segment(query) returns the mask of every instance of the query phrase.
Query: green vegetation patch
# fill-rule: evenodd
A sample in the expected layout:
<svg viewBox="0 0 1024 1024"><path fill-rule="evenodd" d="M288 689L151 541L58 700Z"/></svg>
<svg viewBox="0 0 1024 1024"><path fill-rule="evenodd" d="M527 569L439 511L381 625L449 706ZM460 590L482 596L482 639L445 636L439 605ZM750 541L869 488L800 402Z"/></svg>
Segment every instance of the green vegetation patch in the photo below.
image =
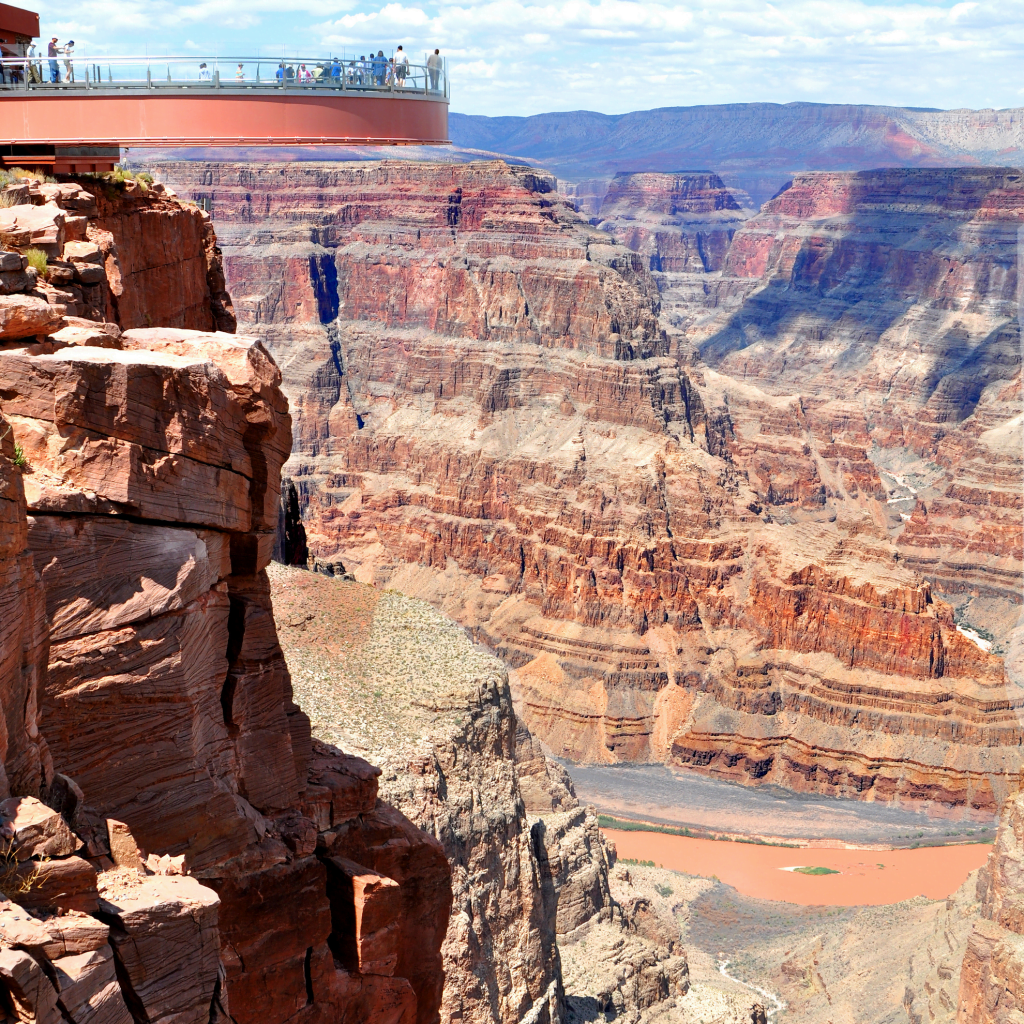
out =
<svg viewBox="0 0 1024 1024"><path fill-rule="evenodd" d="M629 832L641 831L685 837L710 839L716 841L745 843L755 845L799 848L797 844L773 843L757 838L731 837L692 831L686 826L681 827L620 819L604 814L597 814L599 827Z"/></svg>
<svg viewBox="0 0 1024 1024"><path fill-rule="evenodd" d="M839 871L821 866L801 866L793 869L795 872L807 875L828 875L841 873Z"/></svg>
<svg viewBox="0 0 1024 1024"><path fill-rule="evenodd" d="M600 827L614 829L621 831L640 831L681 836L692 837L693 833L687 827L677 827L666 825L658 825L628 820L623 820L604 814L598 814L598 822Z"/></svg>
<svg viewBox="0 0 1024 1024"><path fill-rule="evenodd" d="M42 250L35 248L29 248L24 251L24 255L27 259L29 266L37 271L39 276L45 276L47 272L48 264L47 254Z"/></svg>

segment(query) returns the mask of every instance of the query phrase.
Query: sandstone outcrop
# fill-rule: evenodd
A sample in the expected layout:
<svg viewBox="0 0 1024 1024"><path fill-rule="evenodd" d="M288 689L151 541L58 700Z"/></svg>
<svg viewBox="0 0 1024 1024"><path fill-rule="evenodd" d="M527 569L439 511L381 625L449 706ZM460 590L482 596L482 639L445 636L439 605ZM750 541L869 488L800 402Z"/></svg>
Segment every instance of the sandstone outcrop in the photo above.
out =
<svg viewBox="0 0 1024 1024"><path fill-rule="evenodd" d="M605 226L621 240L595 231L561 200L545 175L496 163L454 166L367 164L258 169L236 164L167 164L158 171L182 191L213 197L229 282L243 321L279 360L296 419L295 450L288 467L311 561L432 600L503 656L527 726L554 750L573 759L670 761L751 783L765 781L863 799L929 801L958 813L992 815L1017 782L1022 693L1005 672L1000 652L1017 618L1020 558L1015 261L1021 182L1016 172L992 169L803 175L758 215L747 218L708 175L632 175L613 193ZM707 260L698 257L708 224L717 225Z"/></svg>
<svg viewBox="0 0 1024 1024"><path fill-rule="evenodd" d="M209 215L195 206L180 203L160 184L145 190L135 182L83 179L44 184L29 178L2 190L10 206L0 209L0 243L19 250L40 249L47 257L46 271L41 275L16 253L0 253L0 337L24 337L53 333L61 327L60 314L106 322L126 329L158 326L235 332L230 299L225 290L221 257Z"/></svg>
<svg viewBox="0 0 1024 1024"><path fill-rule="evenodd" d="M20 339L17 330L0 335L0 595L4 708L0 891L11 901L0 906L0 991L20 1020L307 1022L376 1020L401 1024L436 1021L442 982L440 948L451 905L450 867L438 843L377 797L377 769L334 748L312 746L308 720L295 704L276 631L266 574L277 528L281 466L291 448L291 425L277 367L258 340L229 333L137 325L152 320L216 322L207 277L208 221L155 191L85 203L81 185L35 186L49 200L86 205L79 234L91 232L106 255L104 280L88 283L99 263L86 238L63 243L68 272L109 302L106 324L64 316L69 302L51 302L62 329ZM349 924L373 908L366 892L337 884L333 872L342 861L376 877L393 893L381 957L346 960ZM163 258L194 248L195 261L182 257L162 293L158 254L138 248L152 231L166 233Z"/></svg>

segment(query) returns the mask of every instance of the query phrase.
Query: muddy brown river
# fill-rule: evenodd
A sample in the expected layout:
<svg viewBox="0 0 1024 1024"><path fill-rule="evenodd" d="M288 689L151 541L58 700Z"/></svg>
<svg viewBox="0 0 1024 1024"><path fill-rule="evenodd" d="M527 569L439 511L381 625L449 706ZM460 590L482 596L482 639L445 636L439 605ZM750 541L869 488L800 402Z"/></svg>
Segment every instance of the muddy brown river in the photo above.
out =
<svg viewBox="0 0 1024 1024"><path fill-rule="evenodd" d="M970 872L984 865L992 846L980 844L882 851L853 849L790 848L691 838L648 832L602 829L607 837L615 843L619 857L654 862L657 866L705 877L715 877L749 896L804 905L857 906L891 904L917 896L943 900L958 889ZM828 868L836 873L812 875L793 870L797 868Z"/></svg>

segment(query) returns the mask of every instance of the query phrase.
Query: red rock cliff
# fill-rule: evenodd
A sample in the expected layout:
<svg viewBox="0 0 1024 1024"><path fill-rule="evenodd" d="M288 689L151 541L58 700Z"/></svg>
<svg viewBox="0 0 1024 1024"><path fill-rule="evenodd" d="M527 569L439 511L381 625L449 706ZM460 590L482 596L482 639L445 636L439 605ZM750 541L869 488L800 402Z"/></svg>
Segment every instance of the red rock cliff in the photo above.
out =
<svg viewBox="0 0 1024 1024"><path fill-rule="evenodd" d="M124 327L141 318L224 323L225 305L208 278L216 254L213 234L198 212L159 197L109 196L90 204L72 184L56 199L85 205L76 242L60 236L68 219L57 202L40 208L56 234L51 267L70 267L64 290L51 281L41 286L12 250L23 291L0 298L12 329L0 329L0 689L6 710L2 818L11 842L0 890L0 987L21 1020L436 1021L441 996L441 948L451 903L450 869L439 843L377 797L378 768L312 741L307 718L292 701L291 683L277 638L265 569L275 540L282 464L292 446L279 370L257 339L164 326L121 331L116 323L64 318L70 307L96 317L113 308ZM160 258L138 247L154 230L168 243ZM160 259L170 259L172 283L161 292Z"/></svg>

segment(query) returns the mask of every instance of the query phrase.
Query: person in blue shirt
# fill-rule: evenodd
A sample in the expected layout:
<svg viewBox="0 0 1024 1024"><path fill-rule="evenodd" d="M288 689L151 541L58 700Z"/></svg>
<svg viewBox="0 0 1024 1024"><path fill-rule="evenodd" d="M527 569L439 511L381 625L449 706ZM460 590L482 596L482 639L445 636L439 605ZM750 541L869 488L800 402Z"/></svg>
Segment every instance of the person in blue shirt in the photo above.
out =
<svg viewBox="0 0 1024 1024"><path fill-rule="evenodd" d="M275 73L276 80L282 81L285 77L285 67L283 62L279 64L278 68Z"/></svg>
<svg viewBox="0 0 1024 1024"><path fill-rule="evenodd" d="M332 62L330 70L330 77L334 80L334 84L339 84L342 74L342 66L339 60L335 58Z"/></svg>
<svg viewBox="0 0 1024 1024"><path fill-rule="evenodd" d="M377 85L383 86L387 67L387 63L382 50L379 50L372 63L374 78Z"/></svg>

